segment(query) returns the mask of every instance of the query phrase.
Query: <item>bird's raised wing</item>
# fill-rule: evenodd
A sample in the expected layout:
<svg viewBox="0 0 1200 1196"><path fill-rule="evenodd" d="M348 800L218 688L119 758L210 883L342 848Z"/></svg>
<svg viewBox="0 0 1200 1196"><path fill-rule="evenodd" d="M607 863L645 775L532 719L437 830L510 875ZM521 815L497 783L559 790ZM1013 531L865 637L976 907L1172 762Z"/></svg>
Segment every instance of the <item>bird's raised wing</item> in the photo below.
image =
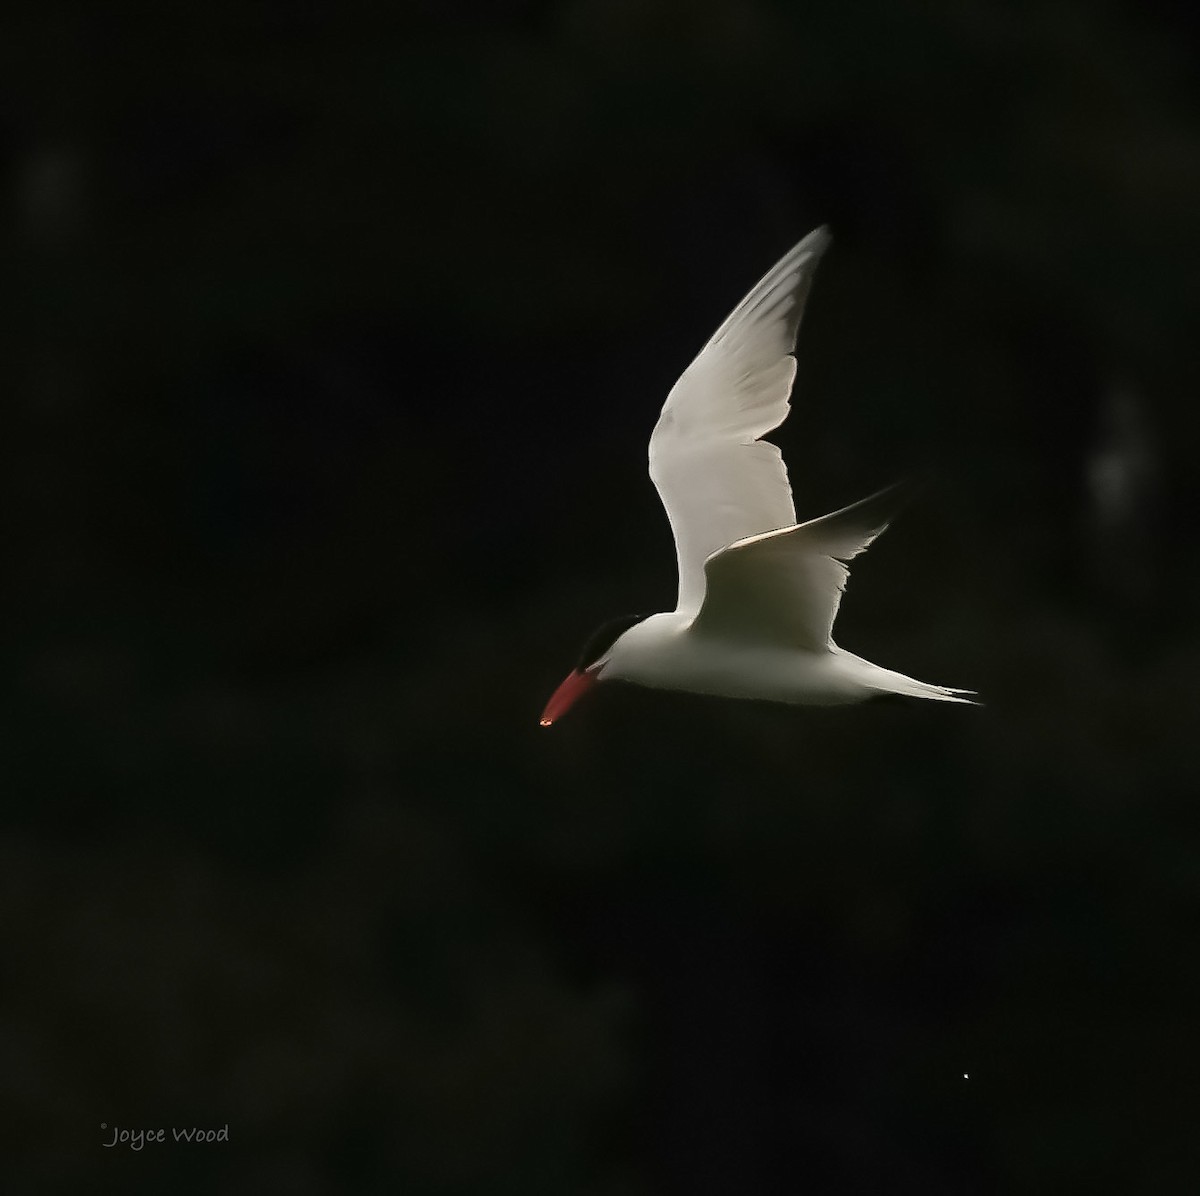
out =
<svg viewBox="0 0 1200 1196"><path fill-rule="evenodd" d="M850 506L808 522L740 540L713 554L704 565L707 587L701 610L690 628L695 634L739 642L824 651L833 645L831 632L850 569L845 563L861 553L885 529L906 495L902 484L889 487Z"/></svg>
<svg viewBox="0 0 1200 1196"><path fill-rule="evenodd" d="M758 439L784 421L797 364L791 354L817 263L832 238L823 226L811 233L779 261L737 306L685 371L670 392L649 443L650 474L666 510L675 539L679 574L678 611L698 612L705 594L705 562L713 553L744 538L795 524L795 514L787 472L778 447Z"/></svg>

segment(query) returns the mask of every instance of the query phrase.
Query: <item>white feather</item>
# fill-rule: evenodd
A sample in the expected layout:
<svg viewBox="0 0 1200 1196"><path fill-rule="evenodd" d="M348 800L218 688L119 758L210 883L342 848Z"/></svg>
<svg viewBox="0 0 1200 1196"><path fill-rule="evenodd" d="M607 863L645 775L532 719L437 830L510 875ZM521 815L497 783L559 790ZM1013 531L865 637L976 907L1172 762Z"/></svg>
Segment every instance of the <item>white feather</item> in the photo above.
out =
<svg viewBox="0 0 1200 1196"><path fill-rule="evenodd" d="M678 611L697 613L705 592L704 563L710 555L740 539L796 523L787 470L778 447L758 439L785 420L797 364L791 354L818 259L831 241L823 226L807 236L768 272L722 324L671 389L649 443L649 472L666 510L676 542L679 576Z"/></svg>

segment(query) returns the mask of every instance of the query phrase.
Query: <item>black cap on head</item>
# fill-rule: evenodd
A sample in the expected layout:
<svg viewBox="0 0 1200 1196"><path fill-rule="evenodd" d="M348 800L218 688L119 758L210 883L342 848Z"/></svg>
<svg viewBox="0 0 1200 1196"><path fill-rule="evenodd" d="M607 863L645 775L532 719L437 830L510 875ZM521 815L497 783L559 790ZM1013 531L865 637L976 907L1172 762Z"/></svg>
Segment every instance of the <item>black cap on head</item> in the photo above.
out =
<svg viewBox="0 0 1200 1196"><path fill-rule="evenodd" d="M630 628L648 617L648 613L623 616L607 621L590 635L583 648L576 667L580 670L584 670L598 661L611 647L618 637Z"/></svg>

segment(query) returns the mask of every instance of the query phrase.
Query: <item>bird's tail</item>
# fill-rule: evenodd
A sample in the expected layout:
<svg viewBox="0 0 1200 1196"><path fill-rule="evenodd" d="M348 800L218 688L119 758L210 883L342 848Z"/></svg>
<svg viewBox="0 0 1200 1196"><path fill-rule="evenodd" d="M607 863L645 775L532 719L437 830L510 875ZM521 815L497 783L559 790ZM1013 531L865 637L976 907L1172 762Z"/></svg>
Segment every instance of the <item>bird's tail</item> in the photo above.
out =
<svg viewBox="0 0 1200 1196"><path fill-rule="evenodd" d="M891 670L869 665L869 673L861 678L864 684L884 694L896 694L908 697L938 701L978 705L973 690L949 687L923 682Z"/></svg>
<svg viewBox="0 0 1200 1196"><path fill-rule="evenodd" d="M887 692L899 693L904 696L940 701L977 705L981 704L975 699L976 691L943 686L917 681L913 679L905 678L908 685L902 689L898 687Z"/></svg>

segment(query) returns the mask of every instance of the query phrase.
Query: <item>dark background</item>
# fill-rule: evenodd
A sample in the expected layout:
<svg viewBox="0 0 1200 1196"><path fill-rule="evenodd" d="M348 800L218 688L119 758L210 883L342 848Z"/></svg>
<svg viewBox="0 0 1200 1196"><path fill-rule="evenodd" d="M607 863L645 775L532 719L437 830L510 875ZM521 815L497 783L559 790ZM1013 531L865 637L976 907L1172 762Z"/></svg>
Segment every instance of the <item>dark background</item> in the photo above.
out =
<svg viewBox="0 0 1200 1196"><path fill-rule="evenodd" d="M0 1075L6 1192L416 1193L437 1196L604 1196L1193 1191L1200 1161L1196 565L1200 152L1195 22L1170 3L789 4L767 0L586 0L539 4L409 3L34 6L8 18L1 63L8 230L2 773ZM980 689L981 709L915 703L814 711L606 688L548 733L536 717L591 627L613 614L673 605L672 542L645 469L645 441L670 384L717 323L774 259L820 221L834 228L801 335L795 416L780 434L804 517L917 471L935 483L856 568L838 633L847 648L926 680ZM226 1126L229 1143L103 1149L114 1128Z"/></svg>

